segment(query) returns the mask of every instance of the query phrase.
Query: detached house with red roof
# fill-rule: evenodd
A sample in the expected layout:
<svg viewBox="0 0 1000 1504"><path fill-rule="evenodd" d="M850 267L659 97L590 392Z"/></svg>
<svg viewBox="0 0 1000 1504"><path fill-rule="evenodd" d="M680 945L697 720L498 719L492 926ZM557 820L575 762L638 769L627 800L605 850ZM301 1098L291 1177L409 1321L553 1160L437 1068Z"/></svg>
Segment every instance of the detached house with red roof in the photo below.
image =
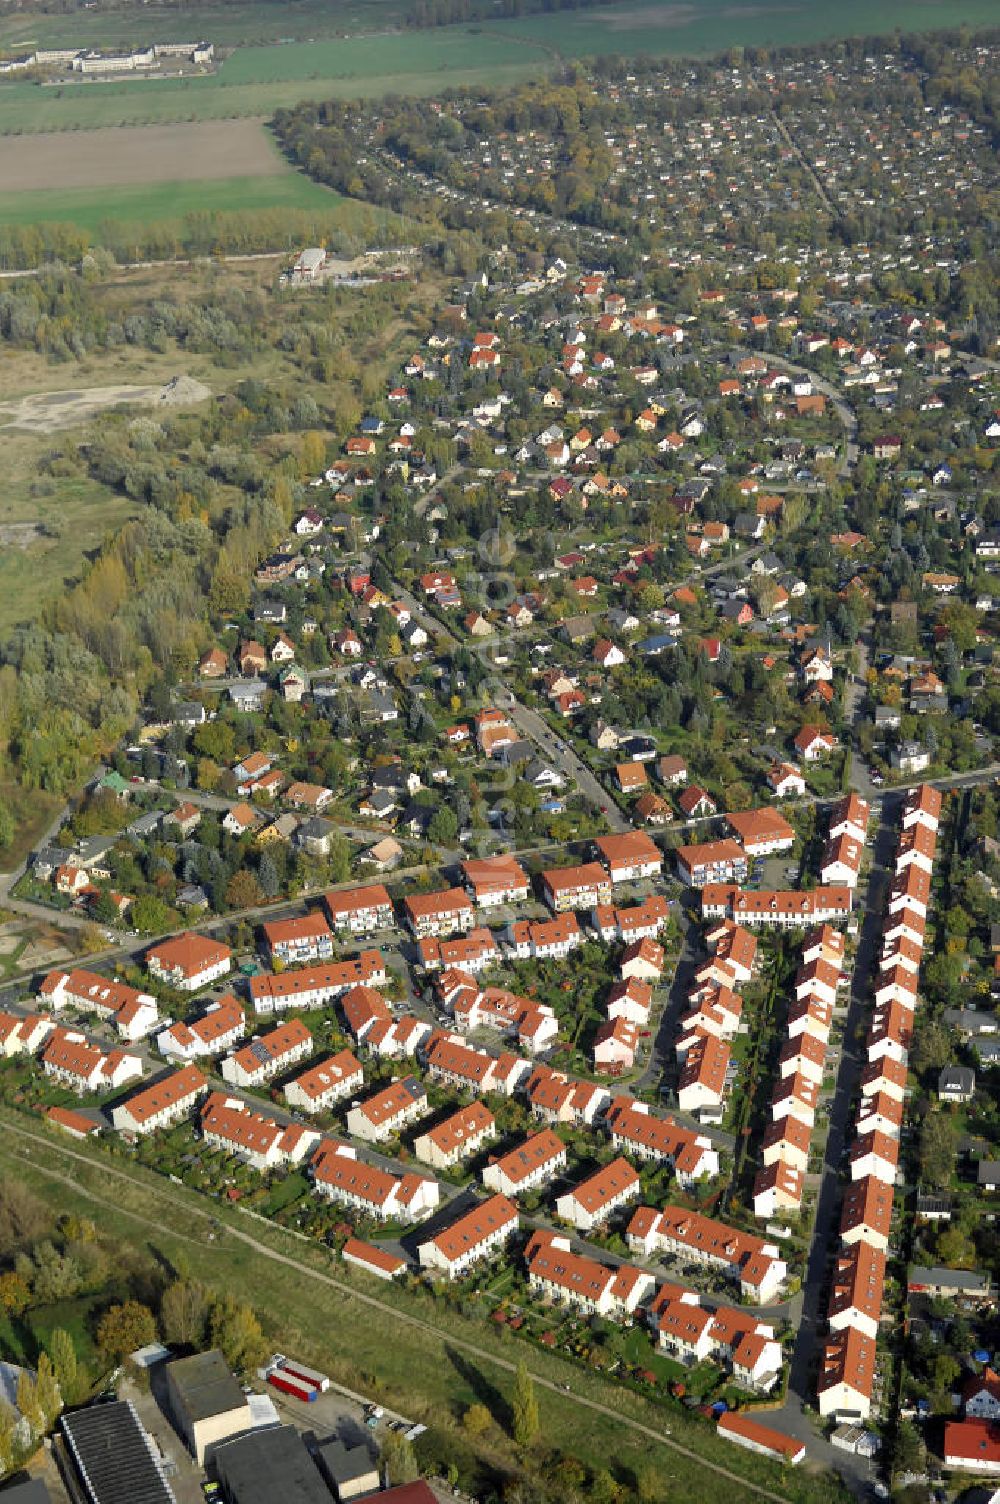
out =
<svg viewBox="0 0 1000 1504"><path fill-rule="evenodd" d="M838 745L837 737L818 725L806 725L798 732L793 743L797 754L803 762L816 762L830 754Z"/></svg>

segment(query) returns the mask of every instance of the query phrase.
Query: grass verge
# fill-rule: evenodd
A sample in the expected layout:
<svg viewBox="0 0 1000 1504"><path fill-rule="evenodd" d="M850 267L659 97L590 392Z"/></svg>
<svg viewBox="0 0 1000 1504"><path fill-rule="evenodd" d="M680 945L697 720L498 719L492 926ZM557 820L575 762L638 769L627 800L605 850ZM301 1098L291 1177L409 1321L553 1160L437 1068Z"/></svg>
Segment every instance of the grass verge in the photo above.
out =
<svg viewBox="0 0 1000 1504"><path fill-rule="evenodd" d="M648 1465L663 1483L663 1499L691 1498L685 1482L692 1460L700 1461L699 1504L728 1504L735 1481L751 1496L813 1504L843 1498L830 1478L788 1473L760 1459L732 1452L704 1424L675 1409L668 1412L594 1375L465 1319L443 1295L433 1298L350 1274L321 1247L162 1182L131 1163L92 1146L67 1146L5 1109L0 1116L7 1130L0 1141L0 1166L64 1209L78 1209L98 1218L106 1236L145 1247L170 1266L188 1268L215 1288L225 1288L256 1306L275 1341L313 1361L338 1378L399 1409L438 1424L457 1420L469 1403L486 1403L495 1416L506 1416L515 1364L524 1355L537 1381L544 1442L629 1478Z"/></svg>

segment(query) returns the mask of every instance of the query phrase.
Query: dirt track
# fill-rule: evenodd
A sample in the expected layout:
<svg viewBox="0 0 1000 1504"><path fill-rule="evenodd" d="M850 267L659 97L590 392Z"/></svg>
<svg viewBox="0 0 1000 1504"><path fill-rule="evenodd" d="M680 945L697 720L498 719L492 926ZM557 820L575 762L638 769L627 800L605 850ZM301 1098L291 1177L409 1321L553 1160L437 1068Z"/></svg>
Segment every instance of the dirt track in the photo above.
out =
<svg viewBox="0 0 1000 1504"><path fill-rule="evenodd" d="M99 129L87 131L25 135L6 143L0 155L0 194L46 189L140 185L199 179L221 179L278 174L288 170L259 121L243 119L213 122Z"/></svg>

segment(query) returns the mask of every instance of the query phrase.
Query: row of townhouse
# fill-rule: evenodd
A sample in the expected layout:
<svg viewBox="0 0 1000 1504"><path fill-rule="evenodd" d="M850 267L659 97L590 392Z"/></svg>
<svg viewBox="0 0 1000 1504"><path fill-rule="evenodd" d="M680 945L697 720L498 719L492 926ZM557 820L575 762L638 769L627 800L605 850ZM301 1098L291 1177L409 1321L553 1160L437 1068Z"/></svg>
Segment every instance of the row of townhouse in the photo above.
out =
<svg viewBox="0 0 1000 1504"><path fill-rule="evenodd" d="M507 927L503 937L506 950L511 959L554 960L563 959L586 942L586 936L573 911L565 911L548 920L534 921L524 920L514 921Z"/></svg>
<svg viewBox="0 0 1000 1504"><path fill-rule="evenodd" d="M569 911L605 909L611 906L612 891L615 884L658 876L662 872L663 856L656 844L646 833L635 831L598 838L595 842L598 860L580 865L546 870L541 875L541 895L554 914Z"/></svg>
<svg viewBox="0 0 1000 1504"><path fill-rule="evenodd" d="M482 925L464 935L449 939L430 937L419 940L417 948L419 962L424 971L433 973L455 968L470 974L475 975L500 961L500 950L492 930Z"/></svg>
<svg viewBox="0 0 1000 1504"><path fill-rule="evenodd" d="M536 1055L551 1046L558 1036L558 1022L554 1011L548 1006L518 995L502 987L479 988L473 978L453 969L444 973L438 980L437 991L443 1005L448 1008L459 1030L466 1033L478 1028L488 1028L512 1039L529 1055Z"/></svg>
<svg viewBox="0 0 1000 1504"><path fill-rule="evenodd" d="M519 1224L518 1208L503 1195L496 1194L478 1203L418 1246L418 1257L421 1268L441 1272L451 1279L460 1278L476 1262L490 1257L516 1234Z"/></svg>
<svg viewBox="0 0 1000 1504"><path fill-rule="evenodd" d="M413 1015L394 1016L383 996L373 986L355 985L342 995L341 1004L346 1025L358 1043L374 1056L390 1059L415 1056L432 1031L431 1025Z"/></svg>
<svg viewBox="0 0 1000 1504"><path fill-rule="evenodd" d="M795 840L795 830L779 811L769 806L754 810L727 814L725 820L731 834L721 839L684 845L677 848L675 856L679 877L691 887L703 888L710 884L742 885L749 873L751 862L765 856L790 850Z"/></svg>
<svg viewBox="0 0 1000 1504"><path fill-rule="evenodd" d="M199 1124L202 1137L211 1147L236 1156L263 1174L281 1165L298 1165L311 1153L320 1140L320 1134L299 1124L283 1124L268 1116L254 1111L240 1098L228 1097L222 1092L211 1092L202 1107Z"/></svg>
<svg viewBox="0 0 1000 1504"><path fill-rule="evenodd" d="M778 1075L772 1095L771 1119L762 1141L761 1166L753 1182L754 1215L767 1220L783 1213L796 1213L801 1209L817 1102L825 1071L829 1037L842 980L845 943L843 934L826 923L809 931L805 938L786 1018L786 1037L779 1054ZM780 1111L788 1102L788 1091L795 1093L796 1111ZM802 1101L802 1088L811 1095L809 1105Z"/></svg>
<svg viewBox="0 0 1000 1504"><path fill-rule="evenodd" d="M244 1008L232 994L228 994L209 1004L201 1015L188 1021L178 1020L160 1032L155 1038L157 1047L167 1060L187 1061L221 1055L246 1034L246 1016Z"/></svg>
<svg viewBox="0 0 1000 1504"><path fill-rule="evenodd" d="M659 1251L689 1262L700 1262L721 1270L739 1285L742 1297L757 1304L769 1304L776 1298L787 1276L787 1264L780 1258L778 1248L755 1235L742 1232L686 1208L669 1206L659 1211L644 1205L635 1211L625 1234L630 1249L646 1257Z"/></svg>
<svg viewBox="0 0 1000 1504"><path fill-rule="evenodd" d="M565 1169L567 1162L566 1146L553 1129L547 1127L533 1134L498 1158L492 1160L482 1171L482 1181L487 1188L510 1199L530 1191L546 1183Z"/></svg>
<svg viewBox="0 0 1000 1504"><path fill-rule="evenodd" d="M223 1079L233 1086L248 1088L258 1087L275 1076L284 1072L299 1060L312 1053L313 1042L311 1033L300 1019L287 1019L278 1024L266 1034L254 1038L245 1045L223 1059L219 1070Z"/></svg>
<svg viewBox="0 0 1000 1504"><path fill-rule="evenodd" d="M39 1003L54 1011L70 1006L83 1012L90 1013L111 1024L122 1039L134 1042L149 1035L158 1023L158 1008L155 998L115 979L110 979L87 969L75 969L69 972L58 970L48 973L40 984L37 996Z"/></svg>
<svg viewBox="0 0 1000 1504"><path fill-rule="evenodd" d="M689 1189L701 1179L714 1179L719 1174L719 1155L708 1138L669 1117L659 1117L645 1104L626 1096L618 1096L609 1104L605 1119L615 1148L645 1162L652 1161L670 1166L679 1185Z"/></svg>
<svg viewBox="0 0 1000 1504"><path fill-rule="evenodd" d="M707 1360L727 1365L737 1383L746 1388L766 1392L770 1391L780 1379L782 1360L781 1346L772 1327L756 1319L748 1312L735 1307L720 1306L711 1311L703 1307L696 1292L668 1281L658 1291L649 1309L649 1319L661 1350L690 1367Z"/></svg>
<svg viewBox="0 0 1000 1504"><path fill-rule="evenodd" d="M414 1142L414 1152L417 1158L437 1169L451 1168L480 1150L497 1135L496 1121L492 1112L478 1100L460 1108L419 1135Z"/></svg>
<svg viewBox="0 0 1000 1504"><path fill-rule="evenodd" d="M607 1019L597 1028L593 1048L595 1073L617 1075L633 1069L640 1039L650 1020L653 985L661 981L665 963L665 954L661 944L649 937L634 941L627 946L621 961L621 980L612 987L607 1002Z"/></svg>
<svg viewBox="0 0 1000 1504"><path fill-rule="evenodd" d="M56 1027L49 1015L38 1014L22 1017L0 1012L0 1057L7 1059L24 1054L35 1055Z"/></svg>
<svg viewBox="0 0 1000 1504"><path fill-rule="evenodd" d="M804 890L745 890L732 883L709 883L701 889L701 911L703 919L728 918L746 928L790 929L811 927L816 924L846 924L850 920L853 908L853 890L847 886L825 886Z"/></svg>
<svg viewBox="0 0 1000 1504"><path fill-rule="evenodd" d="M817 1388L819 1414L842 1420L868 1420L876 1399L877 1351L907 1084L907 1066L938 829L943 796L930 785L920 785L909 792L903 806L872 1015L866 1039L867 1062L862 1073L861 1099L853 1137L847 1148L851 1179L843 1199L839 1230L842 1251L835 1264L827 1313L829 1334L821 1354Z"/></svg>
<svg viewBox="0 0 1000 1504"><path fill-rule="evenodd" d="M586 1233L607 1223L613 1214L640 1194L640 1177L634 1167L622 1157L617 1157L576 1186L556 1198L556 1214L580 1232Z"/></svg>
<svg viewBox="0 0 1000 1504"><path fill-rule="evenodd" d="M868 803L852 791L834 807L827 841L820 863L820 880L823 884L844 886L854 891L859 881L863 856L865 848L870 811Z"/></svg>
<svg viewBox="0 0 1000 1504"><path fill-rule="evenodd" d="M605 904L595 906L590 916L590 925L606 944L623 943L630 946L642 940L655 940L669 919L670 907L668 901L661 895L656 894L626 908Z"/></svg>
<svg viewBox="0 0 1000 1504"><path fill-rule="evenodd" d="M337 1103L356 1094L363 1087L363 1071L360 1063L349 1049L344 1049L312 1064L285 1085L283 1094L289 1106L310 1114L329 1110Z"/></svg>
<svg viewBox="0 0 1000 1504"><path fill-rule="evenodd" d="M570 1239L539 1228L531 1234L524 1255L530 1289L536 1297L558 1304L564 1303L586 1314L627 1322L655 1291L656 1279L650 1271L627 1264L610 1266L572 1251Z"/></svg>
<svg viewBox="0 0 1000 1504"><path fill-rule="evenodd" d="M56 1026L43 1043L40 1059L43 1071L46 1076L80 1094L112 1091L143 1075L142 1059L119 1049L108 1052L89 1042L82 1033Z"/></svg>
<svg viewBox="0 0 1000 1504"><path fill-rule="evenodd" d="M427 1113L427 1093L421 1082L411 1075L393 1081L349 1110L346 1120L348 1134L367 1143L380 1143L399 1133L403 1128Z"/></svg>
<svg viewBox="0 0 1000 1504"><path fill-rule="evenodd" d="M302 915L263 924L263 934L272 965L277 963L285 966L332 959L334 952L334 936L323 915L316 909Z"/></svg>
<svg viewBox="0 0 1000 1504"><path fill-rule="evenodd" d="M353 957L278 975L267 974L251 977L249 984L250 998L255 1012L260 1015L296 1009L309 1010L335 1000L356 986L375 987L386 985L388 974L382 953L374 950L366 950Z"/></svg>
<svg viewBox="0 0 1000 1504"><path fill-rule="evenodd" d="M379 1220L414 1222L425 1217L437 1208L440 1198L440 1188L436 1180L413 1173L398 1175L359 1160L353 1147L324 1138L309 1163L309 1177L317 1194Z"/></svg>
<svg viewBox="0 0 1000 1504"><path fill-rule="evenodd" d="M697 1115L704 1121L721 1121L724 1102L730 1091L734 1073L730 1043L740 1026L743 1005L739 989L752 978L756 962L757 940L749 930L725 917L708 927L705 937L710 956L696 969L688 997L689 1008L681 1020L675 1048L679 1063L678 1104L682 1111Z"/></svg>
<svg viewBox="0 0 1000 1504"><path fill-rule="evenodd" d="M112 1123L116 1130L132 1136L142 1136L173 1124L190 1115L199 1099L209 1090L208 1080L194 1064L186 1064L156 1079L130 1096L112 1109Z"/></svg>

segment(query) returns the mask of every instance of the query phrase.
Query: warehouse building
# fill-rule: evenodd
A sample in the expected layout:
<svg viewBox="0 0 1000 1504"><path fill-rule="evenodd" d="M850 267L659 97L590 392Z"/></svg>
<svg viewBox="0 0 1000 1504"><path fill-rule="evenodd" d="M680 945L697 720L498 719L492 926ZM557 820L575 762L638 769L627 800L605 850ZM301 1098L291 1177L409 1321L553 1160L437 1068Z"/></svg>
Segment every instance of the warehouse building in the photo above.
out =
<svg viewBox="0 0 1000 1504"><path fill-rule="evenodd" d="M172 1413L177 1429L200 1466L214 1446L252 1428L254 1423L248 1401L219 1349L175 1360L166 1369L167 1387Z"/></svg>

